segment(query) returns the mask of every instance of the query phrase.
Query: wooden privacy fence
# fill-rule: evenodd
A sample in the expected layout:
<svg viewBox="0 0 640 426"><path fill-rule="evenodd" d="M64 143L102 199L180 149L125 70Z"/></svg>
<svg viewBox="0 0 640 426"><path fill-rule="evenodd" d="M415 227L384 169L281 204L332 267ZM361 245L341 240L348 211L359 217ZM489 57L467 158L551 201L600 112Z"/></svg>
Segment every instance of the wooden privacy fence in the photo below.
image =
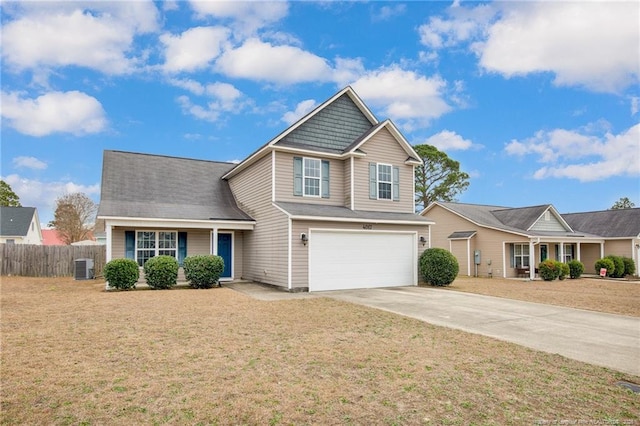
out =
<svg viewBox="0 0 640 426"><path fill-rule="evenodd" d="M106 260L106 246L102 245L84 246L51 246L16 244L0 244L0 275L11 275L41 277L74 276L75 260L80 259L93 259L95 276L101 276Z"/></svg>

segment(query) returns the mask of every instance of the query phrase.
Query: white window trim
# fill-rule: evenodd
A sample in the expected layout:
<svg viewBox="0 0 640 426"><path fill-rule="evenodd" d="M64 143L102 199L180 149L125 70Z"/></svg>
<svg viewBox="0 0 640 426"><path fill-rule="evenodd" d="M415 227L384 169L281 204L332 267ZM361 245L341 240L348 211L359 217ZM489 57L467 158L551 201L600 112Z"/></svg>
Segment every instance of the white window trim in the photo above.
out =
<svg viewBox="0 0 640 426"><path fill-rule="evenodd" d="M302 191L303 197L317 198L321 198L322 194L322 160L317 158L307 157L302 157ZM319 166L319 176L317 177L307 176L306 173L307 170L306 163L307 160L318 162ZM307 193L306 179L318 179L318 195L310 194Z"/></svg>
<svg viewBox="0 0 640 426"><path fill-rule="evenodd" d="M376 181L377 199L385 201L393 201L394 197L393 188L393 165L384 163L376 163ZM380 183L388 183L390 186L390 198L380 198ZM384 166L389 167L390 171L390 181L380 181L380 166Z"/></svg>
<svg viewBox="0 0 640 426"><path fill-rule="evenodd" d="M135 261L138 262L138 253L141 251L154 250L155 252L154 257L158 256L160 250L166 251L167 250L175 250L175 258L178 258L178 230L172 230L160 229L156 230L152 229L135 229L135 239L134 243L135 247ZM138 236L139 232L155 232L155 248L138 248ZM159 232L174 233L175 235L176 246L175 249L168 249L159 247Z"/></svg>
<svg viewBox="0 0 640 426"><path fill-rule="evenodd" d="M515 268L518 268L516 259L520 257L522 261L520 267L524 268L527 267L531 268L531 258L530 247L528 243L514 243L514 255L513 262ZM521 253L519 256L516 252L516 247L517 247L520 246L521 248ZM529 261L529 265L527 266L524 265L524 260L525 256ZM528 253L524 255L524 249L526 246Z"/></svg>

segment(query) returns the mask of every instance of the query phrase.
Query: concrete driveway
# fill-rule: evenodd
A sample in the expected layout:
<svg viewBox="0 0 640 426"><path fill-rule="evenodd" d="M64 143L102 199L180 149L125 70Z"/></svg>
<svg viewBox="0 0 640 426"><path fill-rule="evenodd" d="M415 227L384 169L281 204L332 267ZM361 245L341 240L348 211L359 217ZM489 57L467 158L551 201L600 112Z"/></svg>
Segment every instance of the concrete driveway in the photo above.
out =
<svg viewBox="0 0 640 426"><path fill-rule="evenodd" d="M336 291L311 293L318 296L328 297L384 310L421 320L433 324L458 329L499 339L550 353L556 353L569 358L635 375L640 377L640 318L588 311L445 290L420 287L397 287L391 288Z"/></svg>

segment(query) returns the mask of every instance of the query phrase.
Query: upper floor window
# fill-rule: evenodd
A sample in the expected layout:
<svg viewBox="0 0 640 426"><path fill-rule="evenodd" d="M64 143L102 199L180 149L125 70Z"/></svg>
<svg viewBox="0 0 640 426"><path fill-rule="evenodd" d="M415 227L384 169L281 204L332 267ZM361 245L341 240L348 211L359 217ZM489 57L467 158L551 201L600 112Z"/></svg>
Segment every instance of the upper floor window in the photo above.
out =
<svg viewBox="0 0 640 426"><path fill-rule="evenodd" d="M392 166L384 164L378 164L378 198L392 200Z"/></svg>
<svg viewBox="0 0 640 426"><path fill-rule="evenodd" d="M304 186L304 196L313 196L318 197L320 196L321 176L321 163L319 159L304 158L303 166Z"/></svg>
<svg viewBox="0 0 640 426"><path fill-rule="evenodd" d="M323 160L311 158L293 157L294 185L294 196L300 196L330 198L330 181L330 162L327 160Z"/></svg>
<svg viewBox="0 0 640 426"><path fill-rule="evenodd" d="M369 197L371 199L375 199L399 201L400 190L399 179L399 167L380 163L369 163L369 188L370 192Z"/></svg>

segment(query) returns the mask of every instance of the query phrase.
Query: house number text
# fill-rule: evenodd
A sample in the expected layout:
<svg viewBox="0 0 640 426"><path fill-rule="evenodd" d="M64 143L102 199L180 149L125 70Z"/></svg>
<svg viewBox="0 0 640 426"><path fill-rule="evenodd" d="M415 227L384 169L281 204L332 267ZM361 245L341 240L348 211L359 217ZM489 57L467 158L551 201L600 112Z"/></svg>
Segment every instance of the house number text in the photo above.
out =
<svg viewBox="0 0 640 426"><path fill-rule="evenodd" d="M373 225L371 224L363 224L363 229L365 229L369 230L373 229Z"/></svg>

